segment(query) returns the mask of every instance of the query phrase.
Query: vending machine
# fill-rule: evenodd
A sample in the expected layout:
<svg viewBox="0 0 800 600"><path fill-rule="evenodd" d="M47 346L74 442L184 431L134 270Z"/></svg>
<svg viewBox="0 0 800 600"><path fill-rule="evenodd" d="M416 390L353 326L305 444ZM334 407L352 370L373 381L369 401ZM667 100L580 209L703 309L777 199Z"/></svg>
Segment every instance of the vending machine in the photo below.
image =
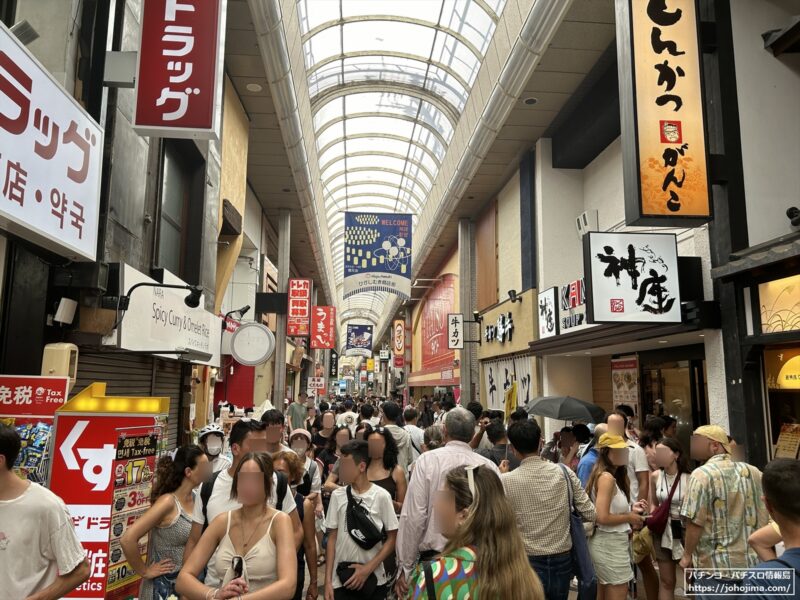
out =
<svg viewBox="0 0 800 600"><path fill-rule="evenodd" d="M83 600L98 599L125 600L137 598L140 579L130 567L121 550L120 539L124 533L150 506L151 487L157 460L165 451L169 398L106 396L106 383L94 383L56 410L49 483L48 487L66 503L81 542L86 550L91 570L90 579L68 597ZM146 561L148 539L140 539L139 552Z"/></svg>

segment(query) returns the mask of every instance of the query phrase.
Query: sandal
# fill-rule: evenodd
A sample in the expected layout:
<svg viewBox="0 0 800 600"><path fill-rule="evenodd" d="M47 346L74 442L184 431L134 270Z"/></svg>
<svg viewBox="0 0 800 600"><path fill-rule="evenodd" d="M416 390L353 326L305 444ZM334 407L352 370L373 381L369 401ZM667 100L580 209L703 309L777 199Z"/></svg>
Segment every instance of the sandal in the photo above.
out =
<svg viewBox="0 0 800 600"><path fill-rule="evenodd" d="M320 567L324 565L326 561L324 554L319 556L317 562L317 566Z"/></svg>

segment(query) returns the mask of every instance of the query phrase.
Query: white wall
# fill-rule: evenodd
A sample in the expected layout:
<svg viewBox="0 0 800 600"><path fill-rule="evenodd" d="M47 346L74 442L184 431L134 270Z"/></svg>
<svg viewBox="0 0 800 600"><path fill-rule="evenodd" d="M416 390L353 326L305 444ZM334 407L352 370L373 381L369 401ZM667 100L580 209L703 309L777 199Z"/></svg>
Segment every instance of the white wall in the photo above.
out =
<svg viewBox="0 0 800 600"><path fill-rule="evenodd" d="M522 291L521 256L520 198L520 175L518 169L499 193L497 201L497 220L499 234L497 238L498 250L498 287L500 298L505 298L508 290Z"/></svg>
<svg viewBox="0 0 800 600"><path fill-rule="evenodd" d="M571 396L583 400L592 401L593 394L592 385L592 369L591 358L577 358L558 356L543 357L543 396ZM546 418L544 430L545 441L549 441L553 432L564 426L564 422Z"/></svg>
<svg viewBox="0 0 800 600"><path fill-rule="evenodd" d="M736 0L731 3L732 23L742 145L743 166L750 245L755 245L790 232L790 224L785 215L786 208L800 204L800 90L800 54L785 54L777 58L763 46L762 33L787 26L792 16L800 13L800 3L796 0Z"/></svg>

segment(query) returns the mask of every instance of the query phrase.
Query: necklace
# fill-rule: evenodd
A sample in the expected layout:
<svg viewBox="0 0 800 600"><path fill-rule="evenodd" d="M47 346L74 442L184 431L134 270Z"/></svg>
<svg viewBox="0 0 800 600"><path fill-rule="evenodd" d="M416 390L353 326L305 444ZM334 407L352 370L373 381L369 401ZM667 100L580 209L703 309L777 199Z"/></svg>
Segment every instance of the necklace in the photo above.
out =
<svg viewBox="0 0 800 600"><path fill-rule="evenodd" d="M243 548L245 554L247 550L253 537L258 530L263 520L265 520L267 512L264 510L264 514L258 518L256 526L252 530L250 535L245 542L244 525L244 514L242 511L240 522L240 527L242 539L244 541Z"/></svg>

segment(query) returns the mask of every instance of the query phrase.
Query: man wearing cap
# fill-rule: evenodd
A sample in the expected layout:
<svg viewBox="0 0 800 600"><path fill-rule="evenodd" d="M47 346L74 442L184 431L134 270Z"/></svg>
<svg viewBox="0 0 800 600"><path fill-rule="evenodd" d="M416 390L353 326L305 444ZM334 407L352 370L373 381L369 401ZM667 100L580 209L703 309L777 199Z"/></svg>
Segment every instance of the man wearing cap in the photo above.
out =
<svg viewBox="0 0 800 600"><path fill-rule="evenodd" d="M714 569L748 569L759 563L758 555L747 543L748 537L755 531L768 523L768 514L762 499L762 472L748 463L732 461L728 435L720 426L706 425L695 430L691 440L691 458L706 463L691 474L689 486L680 512L686 524L686 535L683 557L680 562L681 568ZM720 581L730 581L723 577ZM709 583L704 579L703 584Z"/></svg>

